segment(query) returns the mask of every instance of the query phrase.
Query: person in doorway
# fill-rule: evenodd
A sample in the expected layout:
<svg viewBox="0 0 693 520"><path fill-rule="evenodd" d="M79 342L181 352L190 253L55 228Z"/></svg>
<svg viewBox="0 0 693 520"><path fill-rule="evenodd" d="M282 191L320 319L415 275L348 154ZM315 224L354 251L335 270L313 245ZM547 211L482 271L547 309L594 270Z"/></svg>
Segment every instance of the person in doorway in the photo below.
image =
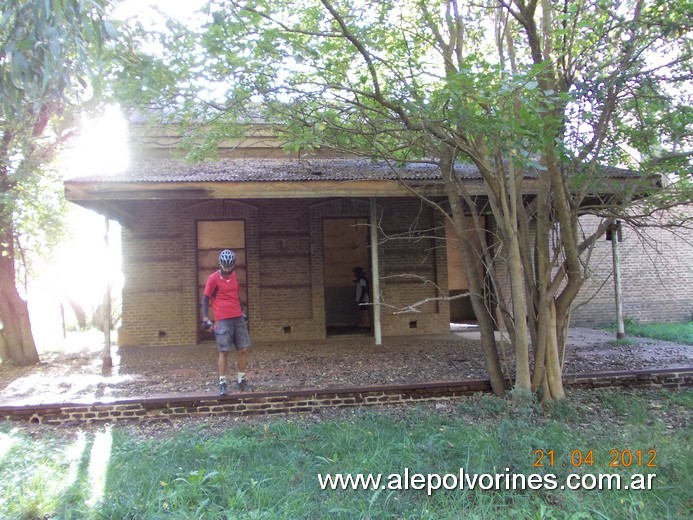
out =
<svg viewBox="0 0 693 520"><path fill-rule="evenodd" d="M357 325L359 329L366 330L370 330L370 290L368 280L362 267L355 267L352 271L355 276L354 282L355 286L355 299L358 309L358 320Z"/></svg>
<svg viewBox="0 0 693 520"><path fill-rule="evenodd" d="M232 343L236 348L237 386L240 391L250 391L246 376L248 353L251 344L247 324L247 317L243 310L240 300L238 279L235 272L236 257L233 251L226 249L220 253L219 259L220 269L209 275L205 287L202 300L203 325L206 329L213 328L218 351L219 395L228 394L228 387L226 376L229 352ZM214 313L215 322L213 324L208 317L210 302Z"/></svg>

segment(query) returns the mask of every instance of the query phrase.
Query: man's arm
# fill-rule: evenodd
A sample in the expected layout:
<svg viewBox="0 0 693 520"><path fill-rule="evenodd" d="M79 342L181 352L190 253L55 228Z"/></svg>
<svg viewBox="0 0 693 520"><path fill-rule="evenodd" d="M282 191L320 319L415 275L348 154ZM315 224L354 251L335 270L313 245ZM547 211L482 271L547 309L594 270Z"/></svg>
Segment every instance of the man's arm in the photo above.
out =
<svg viewBox="0 0 693 520"><path fill-rule="evenodd" d="M207 295L203 295L202 300L202 314L203 320L208 319L209 307L209 298Z"/></svg>
<svg viewBox="0 0 693 520"><path fill-rule="evenodd" d="M202 302L202 322L205 329L210 329L212 326L212 322L208 319L209 307L209 298L207 295L203 295Z"/></svg>

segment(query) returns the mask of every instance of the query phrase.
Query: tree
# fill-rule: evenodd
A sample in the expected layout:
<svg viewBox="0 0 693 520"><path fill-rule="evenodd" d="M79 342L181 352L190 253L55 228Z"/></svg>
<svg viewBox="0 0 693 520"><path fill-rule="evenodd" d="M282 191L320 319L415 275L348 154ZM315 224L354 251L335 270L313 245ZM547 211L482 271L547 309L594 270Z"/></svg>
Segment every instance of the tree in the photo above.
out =
<svg viewBox="0 0 693 520"><path fill-rule="evenodd" d="M292 150L328 147L398 163L424 161L439 165L448 200L427 200L451 222L458 235L465 270L471 274L482 262L494 297L487 299L482 279L470 276L470 300L480 325L486 360L495 393L507 391L493 330L499 326L508 330L515 352L515 397L539 391L546 400L563 398L561 355L573 301L589 274L588 259L592 247L617 218L628 216L633 201L649 194L659 173L691 162L691 95L690 1L671 4L662 0L625 2L584 0L559 2L528 0L488 0L474 3L457 0L403 0L366 3L343 0L257 2L251 1L209 1L210 21L192 47L178 46L180 56L171 56L171 64L187 56L186 74L178 89L169 81L165 94L183 109L173 113L186 132L207 131L205 142L213 144L259 114L275 126ZM457 166L462 162L475 164L485 185L484 197L472 196ZM493 215L495 243L486 245L479 215ZM589 212L602 218L594 231L587 233L580 226L580 217ZM470 245L475 234L484 246L479 258ZM470 213L476 226L469 228L463 218ZM182 41L180 27L172 37Z"/></svg>
<svg viewBox="0 0 693 520"><path fill-rule="evenodd" d="M59 190L42 191L40 187L49 181L49 165L60 145L69 135L77 108L99 90L98 83L86 81L92 76L93 57L100 50L106 34L114 35L113 27L103 20L105 2L101 0L78 1L8 0L2 4L0 23L0 314L3 350L0 357L18 364L33 364L39 360L31 329L27 304L20 294L17 266L21 264L21 237L31 237L39 249L46 244L33 233L40 229L56 229L47 225L61 216L54 209L62 204L62 199L53 197ZM53 200L53 207L46 209L49 200Z"/></svg>

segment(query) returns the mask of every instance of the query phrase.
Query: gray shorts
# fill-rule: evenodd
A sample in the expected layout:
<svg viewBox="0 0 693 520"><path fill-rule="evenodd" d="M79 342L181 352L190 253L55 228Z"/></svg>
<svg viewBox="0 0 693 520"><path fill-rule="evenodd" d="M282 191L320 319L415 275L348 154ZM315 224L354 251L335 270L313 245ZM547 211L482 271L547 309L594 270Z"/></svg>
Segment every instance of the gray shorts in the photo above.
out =
<svg viewBox="0 0 693 520"><path fill-rule="evenodd" d="M215 322L214 327L214 331L217 347L220 352L228 352L232 344L235 346L236 350L248 349L251 345L250 338L246 322L243 317L239 317L220 320Z"/></svg>

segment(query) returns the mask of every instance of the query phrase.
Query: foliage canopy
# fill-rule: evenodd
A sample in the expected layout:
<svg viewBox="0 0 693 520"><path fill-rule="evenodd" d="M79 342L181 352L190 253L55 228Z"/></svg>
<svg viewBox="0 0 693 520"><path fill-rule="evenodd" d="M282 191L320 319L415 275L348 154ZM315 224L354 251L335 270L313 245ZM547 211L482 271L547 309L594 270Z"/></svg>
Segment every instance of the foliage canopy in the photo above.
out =
<svg viewBox="0 0 693 520"><path fill-rule="evenodd" d="M60 147L75 128L75 117L80 109L96 98L103 87L96 72L97 58L107 38L116 36L114 27L104 19L105 0L65 0L58 2L39 0L6 0L0 9L0 286L0 320L4 326L0 343L0 358L22 363L35 363L38 358L31 331L26 303L17 290L16 265L27 267L27 259L47 251L60 235L64 203L56 184L60 179L50 164Z"/></svg>

